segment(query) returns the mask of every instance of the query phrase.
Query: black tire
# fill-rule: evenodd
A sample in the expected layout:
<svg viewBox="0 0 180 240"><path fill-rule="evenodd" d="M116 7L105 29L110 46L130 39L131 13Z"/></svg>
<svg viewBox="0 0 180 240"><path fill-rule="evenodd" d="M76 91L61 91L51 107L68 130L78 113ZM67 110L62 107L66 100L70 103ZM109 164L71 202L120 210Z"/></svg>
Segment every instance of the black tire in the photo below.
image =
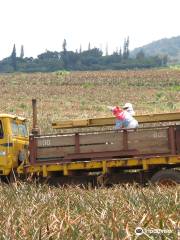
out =
<svg viewBox="0 0 180 240"><path fill-rule="evenodd" d="M171 185L180 184L180 171L172 169L164 169L166 170L162 170L153 175L151 179L151 183L161 185Z"/></svg>

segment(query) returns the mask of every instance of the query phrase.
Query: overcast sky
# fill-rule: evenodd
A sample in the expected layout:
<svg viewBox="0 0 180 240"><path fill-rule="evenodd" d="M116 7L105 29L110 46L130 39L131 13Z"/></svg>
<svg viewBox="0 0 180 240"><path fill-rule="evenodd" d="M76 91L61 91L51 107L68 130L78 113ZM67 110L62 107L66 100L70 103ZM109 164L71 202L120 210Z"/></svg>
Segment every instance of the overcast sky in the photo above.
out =
<svg viewBox="0 0 180 240"><path fill-rule="evenodd" d="M27 57L31 56L35 57L46 50L55 51L61 51L63 39L67 39L67 49L74 51L82 46L82 50L87 49L90 41L91 47L95 46L101 48L104 52L107 44L110 52L123 45L124 38L129 36L130 40L130 50L162 38L167 38L180 35L180 0L0 0L0 55L0 59L4 58L10 55L12 51L14 42L16 46L17 55L19 55L21 45L24 45L24 52Z"/></svg>

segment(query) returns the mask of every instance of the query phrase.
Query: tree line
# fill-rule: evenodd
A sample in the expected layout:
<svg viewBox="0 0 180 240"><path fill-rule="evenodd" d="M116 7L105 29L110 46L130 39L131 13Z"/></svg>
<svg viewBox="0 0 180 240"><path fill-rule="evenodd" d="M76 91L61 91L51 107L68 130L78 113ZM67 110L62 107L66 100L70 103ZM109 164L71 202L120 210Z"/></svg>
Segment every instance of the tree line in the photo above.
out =
<svg viewBox="0 0 180 240"><path fill-rule="evenodd" d="M50 72L62 70L72 71L97 70L120 70L125 69L144 68L161 67L167 65L167 56L146 56L142 50L137 53L135 57L132 58L130 55L129 46L129 38L124 40L123 49L118 49L111 54L108 54L108 47L106 47L106 51L104 55L102 50L96 47L91 48L90 43L88 45L88 49L83 51L80 46L80 49L75 51L69 51L67 48L67 42L65 38L62 45L62 51L46 51L37 56L37 58L29 57L24 57L24 48L22 45L19 58L16 53L16 47L14 43L12 52L10 56L0 61L0 72Z"/></svg>

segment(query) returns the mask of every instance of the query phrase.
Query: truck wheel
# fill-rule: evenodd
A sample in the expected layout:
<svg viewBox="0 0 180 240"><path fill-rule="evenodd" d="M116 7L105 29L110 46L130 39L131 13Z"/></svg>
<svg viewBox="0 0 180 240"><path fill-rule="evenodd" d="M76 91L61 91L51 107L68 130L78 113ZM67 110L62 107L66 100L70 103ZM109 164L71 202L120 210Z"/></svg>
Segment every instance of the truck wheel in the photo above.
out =
<svg viewBox="0 0 180 240"><path fill-rule="evenodd" d="M169 185L167 186L171 185L180 184L180 171L172 169L165 169L167 170L162 170L153 175L151 179L151 183L161 185Z"/></svg>

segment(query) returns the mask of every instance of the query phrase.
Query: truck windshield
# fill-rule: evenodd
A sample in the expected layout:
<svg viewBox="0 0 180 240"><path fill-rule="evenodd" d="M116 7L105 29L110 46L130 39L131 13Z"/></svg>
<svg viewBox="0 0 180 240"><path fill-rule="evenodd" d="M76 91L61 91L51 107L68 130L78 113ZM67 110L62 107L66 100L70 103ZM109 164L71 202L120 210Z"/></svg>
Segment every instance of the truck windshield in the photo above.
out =
<svg viewBox="0 0 180 240"><path fill-rule="evenodd" d="M11 123L12 129L12 131L13 135L18 136L26 137L28 136L28 132L27 129L26 124L22 123L18 123L14 121Z"/></svg>

